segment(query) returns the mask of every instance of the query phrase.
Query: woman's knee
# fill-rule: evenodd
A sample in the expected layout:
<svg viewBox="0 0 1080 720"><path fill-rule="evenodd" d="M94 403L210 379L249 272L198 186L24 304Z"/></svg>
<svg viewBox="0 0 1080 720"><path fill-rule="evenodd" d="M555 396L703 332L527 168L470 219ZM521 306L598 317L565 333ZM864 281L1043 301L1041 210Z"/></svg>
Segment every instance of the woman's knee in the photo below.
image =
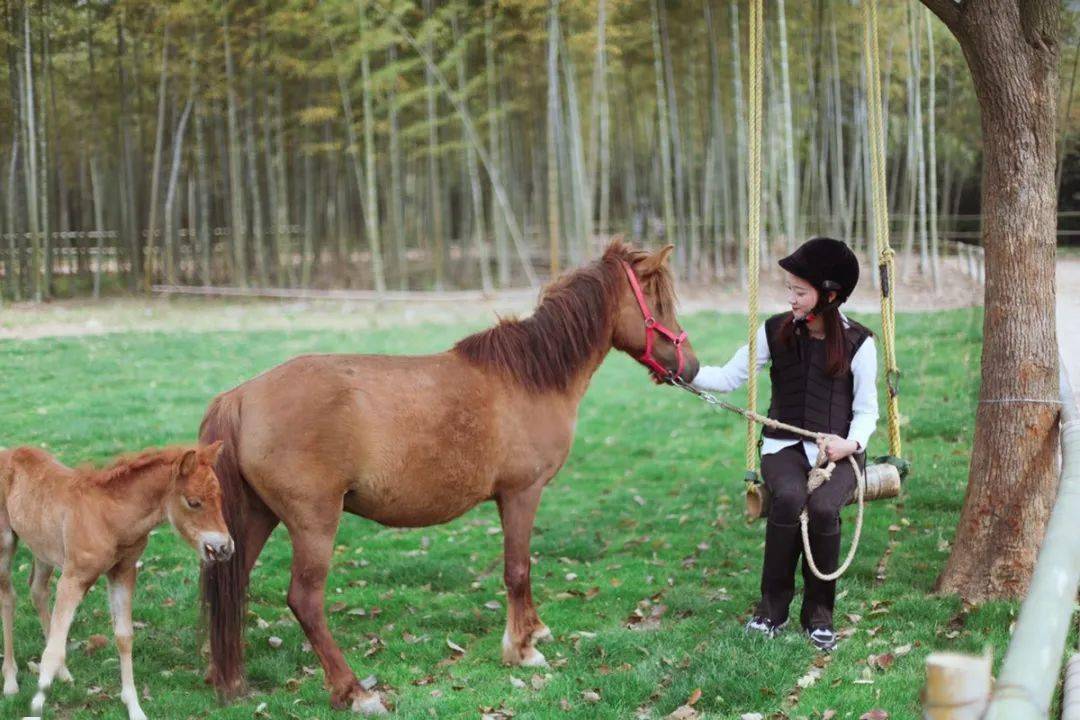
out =
<svg viewBox="0 0 1080 720"><path fill-rule="evenodd" d="M783 525L793 525L797 523L799 515L806 503L806 492L793 487L775 489L771 496L770 503L769 518L774 524Z"/></svg>
<svg viewBox="0 0 1080 720"><path fill-rule="evenodd" d="M837 504L833 500L822 495L811 494L807 504L807 509L810 531L816 534L833 534L840 531L840 514L841 506Z"/></svg>

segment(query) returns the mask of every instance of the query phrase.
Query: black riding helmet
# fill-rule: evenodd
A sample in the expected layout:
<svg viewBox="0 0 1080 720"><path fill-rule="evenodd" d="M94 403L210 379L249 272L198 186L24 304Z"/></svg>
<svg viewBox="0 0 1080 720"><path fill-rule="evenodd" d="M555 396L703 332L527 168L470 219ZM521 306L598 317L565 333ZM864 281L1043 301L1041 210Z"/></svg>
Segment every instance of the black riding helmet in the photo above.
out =
<svg viewBox="0 0 1080 720"><path fill-rule="evenodd" d="M779 265L792 274L805 280L818 290L820 295L817 312L839 305L847 300L857 285L860 271L858 259L854 253L844 242L826 237L815 237L804 243L789 255L779 260ZM827 303L828 291L836 291L836 299L831 303Z"/></svg>

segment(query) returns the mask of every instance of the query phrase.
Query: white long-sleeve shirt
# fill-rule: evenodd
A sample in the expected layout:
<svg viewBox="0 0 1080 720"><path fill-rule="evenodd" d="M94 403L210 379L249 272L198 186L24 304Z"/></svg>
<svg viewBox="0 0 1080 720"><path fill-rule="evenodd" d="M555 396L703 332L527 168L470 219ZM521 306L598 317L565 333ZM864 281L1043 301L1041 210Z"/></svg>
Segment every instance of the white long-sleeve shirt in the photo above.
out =
<svg viewBox="0 0 1080 720"><path fill-rule="evenodd" d="M858 443L860 453L865 450L879 418L876 386L877 366L876 347L872 335L864 341L852 358L853 391L852 418L847 438ZM691 383L696 388L703 391L727 393L737 389L747 382L749 375L749 346L744 344L724 366L701 366ZM757 369L762 369L771 359L764 322L758 330L756 339ZM764 437L761 451L763 455L771 454L801 441ZM806 440L801 442L809 462L813 464L817 458L818 448L814 441ZM850 323L841 312L841 318L846 328Z"/></svg>

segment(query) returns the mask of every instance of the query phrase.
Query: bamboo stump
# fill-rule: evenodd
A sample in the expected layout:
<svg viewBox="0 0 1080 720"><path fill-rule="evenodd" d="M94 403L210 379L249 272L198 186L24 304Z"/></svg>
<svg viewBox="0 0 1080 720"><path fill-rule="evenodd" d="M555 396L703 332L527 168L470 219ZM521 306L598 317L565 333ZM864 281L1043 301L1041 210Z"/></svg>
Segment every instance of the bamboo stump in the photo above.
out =
<svg viewBox="0 0 1080 720"><path fill-rule="evenodd" d="M926 683L922 692L923 717L927 720L979 720L985 710L989 700L992 682L991 669L991 655L973 656L942 652L929 654L926 660Z"/></svg>

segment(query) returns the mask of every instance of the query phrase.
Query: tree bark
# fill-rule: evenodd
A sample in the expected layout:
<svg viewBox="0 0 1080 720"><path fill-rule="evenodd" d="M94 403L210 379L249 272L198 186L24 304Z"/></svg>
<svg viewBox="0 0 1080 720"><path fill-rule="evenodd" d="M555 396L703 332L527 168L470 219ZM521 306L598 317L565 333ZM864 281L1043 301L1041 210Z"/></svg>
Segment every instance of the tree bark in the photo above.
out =
<svg viewBox="0 0 1080 720"><path fill-rule="evenodd" d="M1052 0L1030 0L1022 4L1005 0L971 0L959 6L948 0L922 0L956 34L971 72L981 111L983 143L982 210L986 272L981 385L968 485L951 555L936 585L939 592L956 593L971 601L1022 595L1027 589L1057 488L1058 428L1058 360L1055 324L1055 213L1054 174L1059 45L1059 3Z"/></svg>

